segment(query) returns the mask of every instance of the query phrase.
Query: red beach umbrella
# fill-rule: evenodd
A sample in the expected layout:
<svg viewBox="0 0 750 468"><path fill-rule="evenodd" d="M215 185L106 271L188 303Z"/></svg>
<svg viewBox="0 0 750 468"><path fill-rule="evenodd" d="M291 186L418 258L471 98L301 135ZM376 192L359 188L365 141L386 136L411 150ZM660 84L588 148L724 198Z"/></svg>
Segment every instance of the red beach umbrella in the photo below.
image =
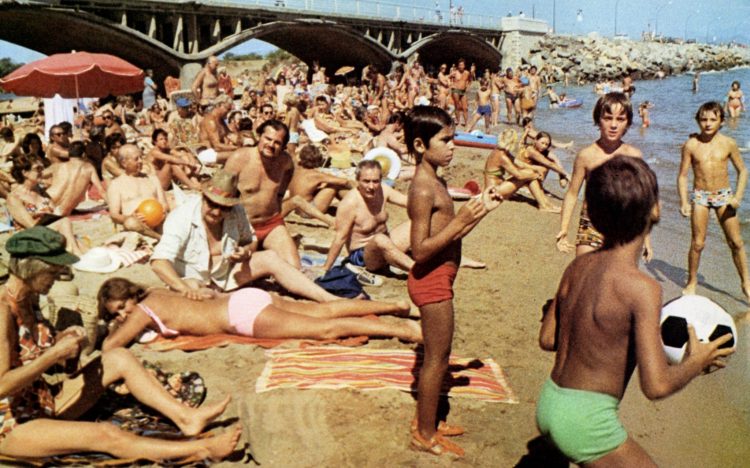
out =
<svg viewBox="0 0 750 468"><path fill-rule="evenodd" d="M144 87L144 74L142 70L126 61L112 55L83 52L73 52L64 54L57 54L26 64L0 80L0 86L5 90L20 96L51 97L57 94L65 98L92 97L103 97L110 94L117 95L142 91Z"/></svg>

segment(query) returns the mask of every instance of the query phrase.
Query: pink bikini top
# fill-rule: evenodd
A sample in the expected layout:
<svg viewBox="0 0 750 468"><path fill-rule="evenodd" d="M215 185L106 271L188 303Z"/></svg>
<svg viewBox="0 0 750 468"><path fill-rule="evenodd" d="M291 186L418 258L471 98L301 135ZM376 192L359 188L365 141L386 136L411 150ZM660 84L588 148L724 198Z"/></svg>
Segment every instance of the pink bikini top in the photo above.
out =
<svg viewBox="0 0 750 468"><path fill-rule="evenodd" d="M138 305L142 311L148 315L153 321L157 326L161 335L166 336L178 336L179 332L175 330L168 328L161 320L149 307L142 303L139 303Z"/></svg>

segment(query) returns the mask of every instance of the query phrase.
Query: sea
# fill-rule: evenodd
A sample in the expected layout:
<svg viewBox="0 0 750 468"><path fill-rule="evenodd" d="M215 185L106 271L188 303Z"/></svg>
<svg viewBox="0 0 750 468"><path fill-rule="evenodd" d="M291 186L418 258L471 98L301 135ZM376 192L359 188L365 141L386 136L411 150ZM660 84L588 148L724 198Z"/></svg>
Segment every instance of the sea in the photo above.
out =
<svg viewBox="0 0 750 468"><path fill-rule="evenodd" d="M676 182L680 160L681 147L690 134L699 131L694 116L700 105L711 100L723 102L732 82L739 81L743 89L750 91L750 68L737 68L726 71L701 72L698 92L692 92L692 74L668 77L661 80L636 81L636 93L632 97L634 112L634 123L622 140L642 150L644 157L657 175L660 189L661 220L652 233L655 258L649 263L642 267L661 283L665 301L680 295L687 278L687 255L690 243L690 220L681 216ZM592 119L592 111L597 98L592 86L564 86L556 83L555 88L558 93L565 92L569 98L583 99L583 106L573 109L549 109L546 96L540 104L535 118L535 128L549 132L557 140L563 142L574 140L572 148L565 150L554 150L565 167L571 172L575 153L598 138L599 132ZM700 264L698 293L715 301L736 318L748 311L750 306L743 297L738 276L718 220L714 217L710 219L706 244ZM726 380L725 390L727 398L739 408L745 409L746 420L750 425L750 350L750 325L739 326L738 346L721 378ZM750 171L750 116L746 114L738 118L725 120L722 133L735 139L741 148L745 147L749 150L740 154ZM746 252L750 246L750 183L739 211ZM637 114L637 105L648 100L655 106L650 110L651 126L644 129ZM736 173L730 163L732 187L736 186ZM551 177L546 184L552 189Z"/></svg>

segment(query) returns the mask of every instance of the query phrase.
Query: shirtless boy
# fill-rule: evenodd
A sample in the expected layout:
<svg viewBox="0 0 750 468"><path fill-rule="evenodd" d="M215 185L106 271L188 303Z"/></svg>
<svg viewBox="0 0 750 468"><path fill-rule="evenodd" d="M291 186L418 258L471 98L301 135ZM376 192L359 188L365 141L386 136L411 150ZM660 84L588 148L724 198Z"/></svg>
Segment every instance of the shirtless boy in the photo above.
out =
<svg viewBox="0 0 750 468"><path fill-rule="evenodd" d="M471 122L466 130L467 132L471 132L480 119L484 118L485 132L489 132L491 121L492 110L491 103L491 90L490 83L485 79L480 79L480 87L477 96L477 108L476 112L472 117Z"/></svg>
<svg viewBox="0 0 750 468"><path fill-rule="evenodd" d="M496 125L499 123L501 94L504 90L504 83L502 73L500 71L491 74L491 99L492 113L491 124Z"/></svg>
<svg viewBox="0 0 750 468"><path fill-rule="evenodd" d="M243 147L234 152L226 162L225 169L229 173L238 175L238 187L241 199L249 220L255 231L258 241L259 248L275 251L280 257L298 269L301 268L300 257L296 246L284 223L283 215L281 210L282 200L294 173L294 163L290 155L284 150L289 138L288 128L282 122L272 119L264 122L258 130L259 138L257 147Z"/></svg>
<svg viewBox="0 0 750 468"><path fill-rule="evenodd" d="M107 198L109 202L109 209L112 220L115 224L121 224L125 230L134 231L158 239L162 236L154 229L147 226L142 215L135 211L142 201L149 199L155 199L160 203L166 212L169 208L164 191L155 175L147 175L142 171L143 167L141 150L135 145L127 143L118 150L118 161L125 172L111 181L107 190Z"/></svg>
<svg viewBox="0 0 750 468"><path fill-rule="evenodd" d="M457 67L451 75L451 92L453 101L455 108L456 121L457 125L466 125L468 121L468 99L466 95L470 79L470 72L466 68L464 59L460 58L457 63Z"/></svg>
<svg viewBox="0 0 750 468"><path fill-rule="evenodd" d="M317 169L323 166L324 160L323 155L315 145L306 145L300 150L299 159L289 186L290 197L284 200L282 204L282 216L286 217L292 210L320 220L332 227L335 222L334 218L326 213L332 202L342 190L353 188L355 184L350 180L322 172Z"/></svg>
<svg viewBox="0 0 750 468"><path fill-rule="evenodd" d="M453 156L453 142L454 126L449 115L442 109L427 106L414 108L405 126L405 138L409 151L413 153L417 162L417 170L409 190L407 210L411 222L410 243L415 263L409 273L407 287L411 300L420 308L424 345L424 360L418 380L417 416L411 427L411 448L439 455L449 452L460 457L464 454L463 449L445 437L463 434L463 428L436 421L440 391L448 365L454 325L453 285L461 258L461 239L468 234L489 211L497 207L501 201L495 195L495 187L489 187L480 199L471 199L455 215L453 202L442 179L437 176L438 167L448 167Z"/></svg>
<svg viewBox="0 0 750 468"><path fill-rule="evenodd" d="M594 124L600 128L600 138L580 151L575 158L573 171L568 188L563 200L560 231L556 235L557 250L568 253L572 248L567 239L568 229L581 188L591 171L611 158L621 155L642 158L642 151L623 142L622 139L633 121L633 110L630 100L622 93L610 93L603 96L597 101L593 113ZM576 257L602 247L603 237L593 226L588 218L585 202L582 207L576 239ZM651 258L650 242L647 236L646 249L647 261Z"/></svg>
<svg viewBox="0 0 750 468"><path fill-rule="evenodd" d="M718 102L707 102L700 107L695 117L700 129L700 134L693 134L683 146L680 168L677 182L681 205L681 215L691 217L692 235L691 245L688 256L688 281L683 294L695 294L698 280L697 273L701 255L705 242L710 211L714 211L724 232L731 251L734 263L740 276L742 291L750 302L750 279L745 251L737 211L742 200L747 183L748 174L735 140L719 133L724 119L724 111ZM734 195L731 190L728 169L730 161L737 172L737 183ZM694 184L691 207L688 197L688 176L691 166L694 174Z"/></svg>
<svg viewBox="0 0 750 468"><path fill-rule="evenodd" d="M47 191L53 201L61 210L61 215L66 216L70 215L77 205L85 199L88 189L93 185L101 195L105 195L105 191L94 166L90 163L82 159L85 149L83 142L77 141L70 145L68 160L52 165L52 183Z"/></svg>
<svg viewBox="0 0 750 468"><path fill-rule="evenodd" d="M660 333L661 288L657 282L639 269L638 264L647 234L659 218L658 191L656 176L643 160L619 155L591 170L587 183L586 198L592 224L604 235L604 245L597 252L576 257L563 274L556 296L544 315L539 340L542 349L557 352L550 378L544 384L537 404L536 419L540 432L552 441L571 462L588 467L611 467L615 466L656 467L655 463L643 448L628 435L617 415L618 407L636 365L639 370L640 386L645 396L652 400L664 398L680 390L694 378L713 366L724 367L723 358L734 352L733 348L718 348L732 337L728 334L706 344L698 340L692 327L688 327L688 351L680 364L669 365L664 354Z"/></svg>

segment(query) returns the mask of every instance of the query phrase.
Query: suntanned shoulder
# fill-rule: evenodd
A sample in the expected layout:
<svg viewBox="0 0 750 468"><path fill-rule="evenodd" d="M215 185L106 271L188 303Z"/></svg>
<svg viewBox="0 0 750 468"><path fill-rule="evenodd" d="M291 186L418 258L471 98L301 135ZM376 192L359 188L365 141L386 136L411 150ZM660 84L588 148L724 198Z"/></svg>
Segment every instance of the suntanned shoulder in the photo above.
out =
<svg viewBox="0 0 750 468"><path fill-rule="evenodd" d="M618 155L628 156L631 157L642 158L643 154L641 150L631 145L623 143L619 149L615 153Z"/></svg>

